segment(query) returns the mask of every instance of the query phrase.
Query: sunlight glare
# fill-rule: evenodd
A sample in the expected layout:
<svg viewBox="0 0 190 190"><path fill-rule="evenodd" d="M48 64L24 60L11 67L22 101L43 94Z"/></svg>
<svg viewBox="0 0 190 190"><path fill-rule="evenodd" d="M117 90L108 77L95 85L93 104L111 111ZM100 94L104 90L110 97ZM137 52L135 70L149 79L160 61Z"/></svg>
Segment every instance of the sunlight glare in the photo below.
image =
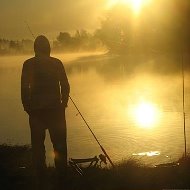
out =
<svg viewBox="0 0 190 190"><path fill-rule="evenodd" d="M114 5L118 4L122 3L120 4L125 4L130 6L135 14L137 14L141 11L142 7L148 4L150 4L150 1L152 0L109 0L108 2L108 6L109 8L114 6Z"/></svg>
<svg viewBox="0 0 190 190"><path fill-rule="evenodd" d="M152 104L147 102L143 102L141 103L140 103L136 106L134 107L133 111L133 115L134 119L138 126L145 128L149 128L153 127L156 123L158 119L159 113L158 109Z"/></svg>
<svg viewBox="0 0 190 190"><path fill-rule="evenodd" d="M143 1L144 0L130 0L130 4L131 4L134 12L137 13L140 11Z"/></svg>
<svg viewBox="0 0 190 190"><path fill-rule="evenodd" d="M147 152L135 153L134 153L131 155L136 156L146 156L150 157L155 156L159 156L161 154L160 151L151 151Z"/></svg>

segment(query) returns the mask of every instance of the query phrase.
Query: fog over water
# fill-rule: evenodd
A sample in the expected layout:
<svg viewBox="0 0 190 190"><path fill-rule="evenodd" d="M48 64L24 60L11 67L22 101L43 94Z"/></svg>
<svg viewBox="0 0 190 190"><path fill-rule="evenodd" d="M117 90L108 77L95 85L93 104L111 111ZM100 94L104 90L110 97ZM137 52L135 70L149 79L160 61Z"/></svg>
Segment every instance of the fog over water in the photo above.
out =
<svg viewBox="0 0 190 190"><path fill-rule="evenodd" d="M55 56L61 59L64 63L71 87L71 96L77 105L99 140L110 156L115 161L120 161L125 158L138 158L146 163L155 164L173 161L178 159L184 153L183 124L182 93L182 80L181 65L183 59L185 71L185 101L187 144L187 150L190 151L190 122L189 118L190 108L190 85L189 68L188 64L189 56L178 54L173 55L169 54L160 55L156 54L148 55L133 55L133 54L122 56L106 54L86 54L60 54ZM31 56L15 56L5 57L0 57L0 103L1 107L0 114L0 143L21 144L30 144L30 134L27 114L23 110L20 98L20 81L22 65L24 60ZM68 147L69 157L76 158L84 158L99 155L101 151L94 139L70 101L67 109ZM48 162L52 163L53 156L51 143L48 136L46 140Z"/></svg>

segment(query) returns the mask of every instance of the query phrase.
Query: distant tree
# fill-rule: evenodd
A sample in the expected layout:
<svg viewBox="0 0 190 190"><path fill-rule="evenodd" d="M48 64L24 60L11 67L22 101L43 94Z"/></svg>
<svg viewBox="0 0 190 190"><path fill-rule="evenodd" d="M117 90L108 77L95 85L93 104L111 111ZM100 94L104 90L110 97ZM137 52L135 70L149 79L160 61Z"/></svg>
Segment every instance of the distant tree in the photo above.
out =
<svg viewBox="0 0 190 190"><path fill-rule="evenodd" d="M72 45L72 38L70 34L71 33L65 32L60 32L58 36L57 37L57 42L55 42L53 43L54 47L57 47L54 49L61 50L70 50L70 49Z"/></svg>
<svg viewBox="0 0 190 190"><path fill-rule="evenodd" d="M33 50L33 43L35 43L31 40L27 39L23 39L21 42L22 46L22 51L25 53L32 52Z"/></svg>
<svg viewBox="0 0 190 190"><path fill-rule="evenodd" d="M92 41L92 37L86 30L82 29L83 30L76 30L76 31L73 37L73 43L74 43L73 45L75 46L75 50L77 48L79 50L86 50L90 47L88 47L89 45Z"/></svg>
<svg viewBox="0 0 190 190"><path fill-rule="evenodd" d="M9 48L11 52L17 53L21 51L22 47L20 42L19 41L15 41L11 40L9 43Z"/></svg>
<svg viewBox="0 0 190 190"><path fill-rule="evenodd" d="M130 45L130 41L132 33L131 28L131 16L132 18L131 10L126 6L124 7L123 5L119 4L115 6L107 13L107 14L104 20L102 20L100 28L96 30L95 35L98 38L102 41L104 45L106 45L108 49L112 52L118 52L125 51L127 47L131 46Z"/></svg>
<svg viewBox="0 0 190 190"><path fill-rule="evenodd" d="M189 49L190 45L190 27L189 23L190 15L190 1L184 0L162 0L158 1L154 1L152 6L148 7L141 12L138 17L135 18L131 8L127 5L118 4L114 6L111 10L109 10L105 17L101 22L101 27L95 31L95 36L101 40L103 44L107 46L108 50L111 52L122 53L131 52L149 52L153 51L160 52L177 51L179 52L182 48Z"/></svg>
<svg viewBox="0 0 190 190"><path fill-rule="evenodd" d="M0 54L4 54L8 53L9 45L9 41L5 39L0 39Z"/></svg>
<svg viewBox="0 0 190 190"><path fill-rule="evenodd" d="M70 44L72 39L70 34L67 32L60 32L57 38L58 42L60 42L62 44L66 45Z"/></svg>
<svg viewBox="0 0 190 190"><path fill-rule="evenodd" d="M15 40L1 39L0 37L0 53L1 55L8 54L13 54L17 53L15 54L31 53L33 50L33 43L35 43L31 40L26 39L14 41Z"/></svg>
<svg viewBox="0 0 190 190"><path fill-rule="evenodd" d="M55 41L53 41L53 50L56 51L90 51L98 49L98 48L102 47L102 45L95 35L89 33L87 30L82 29L80 30L76 30L74 34L72 36L70 33L66 32L60 32Z"/></svg>

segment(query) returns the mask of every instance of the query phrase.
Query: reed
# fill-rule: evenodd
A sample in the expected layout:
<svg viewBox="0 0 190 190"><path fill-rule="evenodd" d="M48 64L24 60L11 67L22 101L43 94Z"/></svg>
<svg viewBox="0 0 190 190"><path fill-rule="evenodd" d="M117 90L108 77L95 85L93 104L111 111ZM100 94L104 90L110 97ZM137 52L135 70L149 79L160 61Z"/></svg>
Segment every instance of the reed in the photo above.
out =
<svg viewBox="0 0 190 190"><path fill-rule="evenodd" d="M85 175L81 176L79 175L70 168L68 172L68 178L66 184L68 190L78 189L79 190L85 189L104 190L143 189L190 189L190 183L189 181L190 177L190 155L188 152L186 156L182 155L176 162L180 164L173 166L170 165L162 167L151 167L145 164L138 160L132 159L122 161L116 164L114 168L110 167L106 168L83 168ZM3 189L29 189L33 190L35 177L32 169L31 158L31 150L30 146L26 145L22 146L13 146L3 144L5 145L0 145L0 184ZM47 172L47 177L46 190L50 189L57 182L55 168L51 167L48 167Z"/></svg>

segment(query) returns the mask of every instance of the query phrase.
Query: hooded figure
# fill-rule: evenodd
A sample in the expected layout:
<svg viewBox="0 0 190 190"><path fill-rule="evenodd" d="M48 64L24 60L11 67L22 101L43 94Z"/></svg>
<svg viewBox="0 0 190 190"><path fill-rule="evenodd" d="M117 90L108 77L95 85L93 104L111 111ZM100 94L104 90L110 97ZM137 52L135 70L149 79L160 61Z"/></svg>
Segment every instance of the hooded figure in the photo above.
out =
<svg viewBox="0 0 190 190"><path fill-rule="evenodd" d="M34 44L35 57L34 57L24 62L23 68L21 86L21 93L22 101L24 109L28 113L35 110L44 109L49 109L61 107L66 107L68 101L69 89L69 85L65 70L63 66L61 61L57 59L50 56L50 45L48 39L44 36L38 36L35 41Z"/></svg>
<svg viewBox="0 0 190 190"><path fill-rule="evenodd" d="M45 36L41 35L39 36L35 39L34 46L35 55L38 56L42 55L46 56L50 56L50 45L48 40Z"/></svg>
<svg viewBox="0 0 190 190"><path fill-rule="evenodd" d="M31 140L33 155L33 163L37 173L39 179L44 176L46 166L45 159L45 148L44 144L45 136L45 130L48 129L53 146L55 154L55 165L59 175L66 176L67 160L67 154L66 131L65 109L67 105L70 89L68 81L64 67L61 61L57 59L50 56L50 45L48 40L45 36L41 35L35 39L34 46L35 56L25 61L23 65L21 80L21 97L24 110L28 113L29 117L29 121L31 132Z"/></svg>

